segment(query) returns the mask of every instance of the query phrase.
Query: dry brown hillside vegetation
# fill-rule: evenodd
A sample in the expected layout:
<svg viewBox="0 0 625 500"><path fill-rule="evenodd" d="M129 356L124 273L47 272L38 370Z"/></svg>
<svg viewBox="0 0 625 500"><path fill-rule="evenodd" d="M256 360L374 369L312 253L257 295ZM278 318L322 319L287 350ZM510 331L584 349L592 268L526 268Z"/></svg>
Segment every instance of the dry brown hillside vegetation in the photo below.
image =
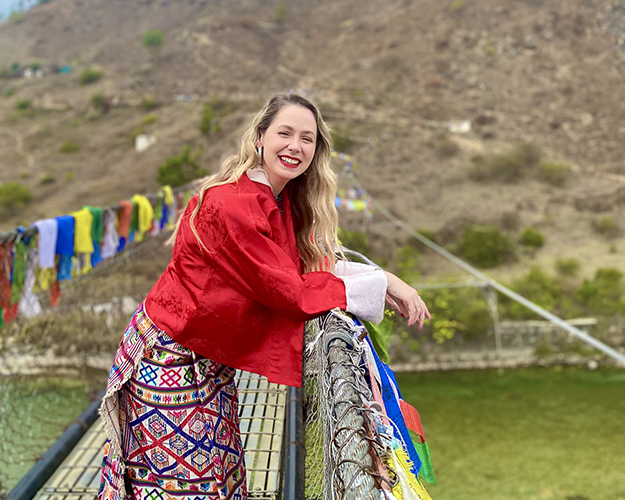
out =
<svg viewBox="0 0 625 500"><path fill-rule="evenodd" d="M172 0L53 0L0 25L0 183L19 182L27 187L33 198L23 207L3 209L0 230L89 205L109 205L136 193L156 190L158 166L188 145L198 165L214 173L223 158L234 152L248 118L274 91L303 90L317 101L331 126L345 134L363 137L387 137L372 146L355 141L341 141L341 147L360 158L355 172L369 193L411 226L432 231L440 243L457 249L465 228L475 224L496 226L519 249L491 273L498 277L518 275L533 263L552 271L555 259L578 259L583 276L592 277L598 267L624 268L625 156L625 5L620 0L401 0L316 0L311 2ZM379 214L369 228L372 251L388 261L407 238L381 224ZM159 142L143 153L134 152L133 137L140 132L154 134ZM453 134L432 122L472 120L471 133ZM422 273L448 273L447 268L427 255L419 260ZM41 80L13 76L34 63L45 71ZM149 49L141 41L149 30L159 30L165 42ZM544 237L542 247L532 233L524 246L517 243L528 226ZM210 127L199 129L207 101L214 113ZM71 74L51 74L51 66L71 65Z"/></svg>

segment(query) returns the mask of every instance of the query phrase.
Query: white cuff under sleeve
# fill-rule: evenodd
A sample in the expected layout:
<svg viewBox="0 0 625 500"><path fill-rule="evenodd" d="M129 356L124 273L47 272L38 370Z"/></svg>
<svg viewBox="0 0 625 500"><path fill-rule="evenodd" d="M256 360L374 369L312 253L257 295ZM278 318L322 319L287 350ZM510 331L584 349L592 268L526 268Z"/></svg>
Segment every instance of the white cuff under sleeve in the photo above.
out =
<svg viewBox="0 0 625 500"><path fill-rule="evenodd" d="M364 264L344 261L338 261L335 267L335 275L344 281L346 291L347 311L362 319L376 324L382 321L384 316L385 298L387 282L385 273L379 268Z"/></svg>

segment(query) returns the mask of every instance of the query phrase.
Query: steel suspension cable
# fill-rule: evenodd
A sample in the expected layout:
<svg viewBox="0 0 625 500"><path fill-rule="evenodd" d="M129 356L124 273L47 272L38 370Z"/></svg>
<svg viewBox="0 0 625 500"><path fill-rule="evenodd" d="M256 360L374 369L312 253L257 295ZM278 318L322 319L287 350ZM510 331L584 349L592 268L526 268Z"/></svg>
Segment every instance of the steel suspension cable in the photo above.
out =
<svg viewBox="0 0 625 500"><path fill-rule="evenodd" d="M393 214L383 205L379 201L372 197L352 173L350 177L358 188L365 192L372 203L385 217L394 223L394 225L422 243L426 246L502 294L524 306L528 309L547 320L561 327L561 328L601 351L625 366L625 355L597 339L580 329L575 327L552 313L539 306L505 286L497 282L469 264L454 255L439 245L433 242L419 233Z"/></svg>

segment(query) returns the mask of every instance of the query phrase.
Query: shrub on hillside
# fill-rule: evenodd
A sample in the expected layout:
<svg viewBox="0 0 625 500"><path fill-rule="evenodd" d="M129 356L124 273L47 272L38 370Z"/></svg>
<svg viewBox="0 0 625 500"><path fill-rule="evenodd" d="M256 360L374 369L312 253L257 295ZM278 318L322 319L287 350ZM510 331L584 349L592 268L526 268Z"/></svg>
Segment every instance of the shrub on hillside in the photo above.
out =
<svg viewBox="0 0 625 500"><path fill-rule="evenodd" d="M67 154L76 152L80 150L81 146L77 143L74 141L66 141L60 146L59 150L61 153L65 153Z"/></svg>
<svg viewBox="0 0 625 500"><path fill-rule="evenodd" d="M52 183L56 182L56 180L55 176L49 173L43 173L39 180L39 184L42 185L52 184Z"/></svg>
<svg viewBox="0 0 625 500"><path fill-rule="evenodd" d="M522 143L506 153L486 155L478 155L472 159L473 165L469 172L469 177L473 180L477 181L513 183L518 181L529 171L535 168L540 159L540 152L537 147L529 143Z"/></svg>
<svg viewBox="0 0 625 500"><path fill-rule="evenodd" d="M593 227L597 233L609 238L617 237L619 231L618 227L614 219L611 215L605 215L596 219L593 223Z"/></svg>
<svg viewBox="0 0 625 500"><path fill-rule="evenodd" d="M522 232L519 240L520 244L526 247L535 248L541 248L544 244L544 237L542 233L537 229L528 225Z"/></svg>
<svg viewBox="0 0 625 500"><path fill-rule="evenodd" d="M453 12L458 12L465 8L465 0L454 0L450 5L450 10Z"/></svg>
<svg viewBox="0 0 625 500"><path fill-rule="evenodd" d="M143 46L150 48L155 48L159 47L163 45L165 40L164 36L161 31L157 30L150 30L143 35L142 42Z"/></svg>
<svg viewBox="0 0 625 500"><path fill-rule="evenodd" d="M108 110L108 103L103 93L100 92L92 95L91 100L92 106L97 110L104 113Z"/></svg>
<svg viewBox="0 0 625 500"><path fill-rule="evenodd" d="M339 152L348 152L353 145L350 135L349 131L343 129L336 127L331 129L331 133L333 145L333 150Z"/></svg>
<svg viewBox="0 0 625 500"><path fill-rule="evenodd" d="M424 290L421 294L432 316L429 326L432 333L432 338L437 344L441 344L453 338L457 335L461 335L463 339L469 341L477 339L487 334L492 327L492 320L488 311L488 307L481 292L475 288L453 289L447 288L436 290ZM421 333L419 338L423 338Z"/></svg>
<svg viewBox="0 0 625 500"><path fill-rule="evenodd" d="M202 134L208 136L214 131L215 127L215 112L211 104L207 102L204 104L203 109L202 116L200 124L200 130Z"/></svg>
<svg viewBox="0 0 625 500"><path fill-rule="evenodd" d="M150 111L158 106L157 105L155 98L151 95L147 94L143 96L142 100L141 105L146 111Z"/></svg>
<svg viewBox="0 0 625 500"><path fill-rule="evenodd" d="M19 24L25 21L26 17L24 13L22 12L12 12L8 18L9 22L11 22L15 24Z"/></svg>
<svg viewBox="0 0 625 500"><path fill-rule="evenodd" d="M471 263L484 268L496 267L504 262L512 259L514 255L514 247L510 239L495 226L487 226L475 225L464 229L462 238L458 244L456 250L459 255Z"/></svg>
<svg viewBox="0 0 625 500"><path fill-rule="evenodd" d="M510 286L513 290L546 310L556 313L564 313L562 306L562 300L565 294L562 288L560 281L547 273L538 266L532 266L528 272L522 277L514 280ZM504 306L504 315L509 318L516 319L527 319L535 317L534 313L515 301L505 299L501 301ZM567 308L566 314L571 315L570 308Z"/></svg>
<svg viewBox="0 0 625 500"><path fill-rule="evenodd" d="M278 4L274 13L274 17L275 21L281 23L285 21L286 17L287 8L287 4L284 2L282 2Z"/></svg>
<svg viewBox="0 0 625 500"><path fill-rule="evenodd" d="M79 74L78 79L78 83L82 85L90 84L99 80L103 76L103 72L101 71L89 68L86 68Z"/></svg>
<svg viewBox="0 0 625 500"><path fill-rule="evenodd" d="M535 167L539 164L541 157L541 152L539 148L532 143L528 142L522 142L513 148L512 153L517 156L525 168L530 169Z"/></svg>
<svg viewBox="0 0 625 500"><path fill-rule="evenodd" d="M602 268L597 270L593 281L585 279L577 292L582 303L591 314L606 315L625 314L625 303L623 299L625 295L625 288L623 284L623 274L620 270L613 268Z"/></svg>
<svg viewBox="0 0 625 500"><path fill-rule="evenodd" d="M28 100L21 100L16 102L16 109L21 110L25 110L31 107L31 102Z"/></svg>
<svg viewBox="0 0 625 500"><path fill-rule="evenodd" d="M168 185L175 187L186 184L197 178L207 174L206 170L198 165L196 156L192 154L191 148L188 145L183 148L182 154L167 159L159 168L157 176L157 181L162 185Z"/></svg>
<svg viewBox="0 0 625 500"><path fill-rule="evenodd" d="M202 118L200 124L200 129L201 133L207 136L214 132L219 132L221 129L221 125L218 119L232 113L237 108L237 104L234 102L217 98L212 98L204 104Z"/></svg>
<svg viewBox="0 0 625 500"><path fill-rule="evenodd" d="M417 249L409 245L405 245L397 249L395 253L395 264L397 271L397 276L407 283L410 284L415 283L420 278L421 274L417 266L419 260L421 255Z"/></svg>
<svg viewBox="0 0 625 500"><path fill-rule="evenodd" d="M541 162L539 165L539 178L545 182L555 186L562 186L565 184L571 170L567 164L561 163Z"/></svg>
<svg viewBox="0 0 625 500"><path fill-rule="evenodd" d="M572 258L568 259L561 259L557 260L555 266L557 271L561 276L574 277L578 274L581 267L581 264L579 260Z"/></svg>
<svg viewBox="0 0 625 500"><path fill-rule="evenodd" d="M211 98L208 102L214 111L216 117L223 117L233 112L237 109L238 105L236 102L224 99L216 98Z"/></svg>
<svg viewBox="0 0 625 500"><path fill-rule="evenodd" d="M341 245L349 249L368 257L370 256L370 245L367 233L359 231L353 231L345 230L339 227L338 234Z"/></svg>
<svg viewBox="0 0 625 500"><path fill-rule="evenodd" d="M439 243L437 234L433 231L426 229L421 228L417 230L417 232L429 240L433 242L438 244Z"/></svg>
<svg viewBox="0 0 625 500"><path fill-rule="evenodd" d="M8 182L0 185L0 209L6 212L11 212L19 209L23 207L32 200L32 193L28 187L18 182Z"/></svg>
<svg viewBox="0 0 625 500"><path fill-rule="evenodd" d="M158 120L158 116L155 114L148 114L142 118L142 124L144 125L148 125L156 123Z"/></svg>

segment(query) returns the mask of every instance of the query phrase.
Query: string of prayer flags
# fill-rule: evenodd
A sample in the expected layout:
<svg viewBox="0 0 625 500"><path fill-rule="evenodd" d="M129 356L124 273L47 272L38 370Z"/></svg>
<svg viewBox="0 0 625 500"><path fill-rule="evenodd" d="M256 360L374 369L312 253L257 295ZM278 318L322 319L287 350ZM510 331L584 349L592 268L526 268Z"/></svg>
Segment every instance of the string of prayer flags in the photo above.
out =
<svg viewBox="0 0 625 500"><path fill-rule="evenodd" d="M345 162L346 162L345 167L345 173L351 173L356 163L356 157L354 156L334 151L330 154L332 158L337 158Z"/></svg>
<svg viewBox="0 0 625 500"><path fill-rule="evenodd" d="M32 226L36 227L39 235L39 267L43 269L51 268L55 267L55 254L58 229L58 224L57 220L53 218L36 221Z"/></svg>
<svg viewBox="0 0 625 500"><path fill-rule="evenodd" d="M42 308L39 299L33 291L36 279L35 272L37 264L39 252L35 245L35 238L32 238L29 244L25 273L24 283L22 292L18 307L18 313L27 318L31 318L36 316L42 312Z"/></svg>
<svg viewBox="0 0 625 500"><path fill-rule="evenodd" d="M348 189L339 189L335 201L336 208L343 208L349 211L363 212L370 221L373 217L372 208L372 202L365 192L359 188L350 188ZM356 162L356 156L338 152L332 152L332 157L337 158L346 162L344 174L348 176L353 173L353 166Z"/></svg>
<svg viewBox="0 0 625 500"><path fill-rule="evenodd" d="M75 227L74 238L74 250L75 258L72 262L72 267L76 275L85 274L91 270L91 255L94 251L94 247L92 235L93 215L89 209L84 208L69 214L74 218Z"/></svg>
<svg viewBox="0 0 625 500"><path fill-rule="evenodd" d="M28 250L28 246L25 240L21 239L14 245L13 256L13 263L11 273L11 305L15 304L19 302L20 297L24 284Z"/></svg>
<svg viewBox="0 0 625 500"><path fill-rule="evenodd" d="M117 249L119 245L120 238L116 226L116 216L114 211L110 207L103 212L103 241L101 253L103 260L111 257L117 253Z"/></svg>
<svg viewBox="0 0 625 500"><path fill-rule="evenodd" d="M135 194L131 200L136 210L136 218L134 212L131 225L131 230L135 230L137 234L135 236L134 240L138 242L143 241L145 234L152 230L152 226L154 219L154 210L148 198L143 195Z"/></svg>
<svg viewBox="0 0 625 500"><path fill-rule="evenodd" d="M128 240L130 229L131 220L133 212L133 206L132 201L124 200L120 202L120 208L118 216L119 218L118 226L117 230L120 237L125 239L124 241Z"/></svg>
<svg viewBox="0 0 625 500"><path fill-rule="evenodd" d="M9 243L0 247L0 310L5 310L11 306L11 281L12 259L12 242Z"/></svg>
<svg viewBox="0 0 625 500"><path fill-rule="evenodd" d="M373 215L371 210L372 206L371 200L365 195L356 193L355 190L349 190L349 194L345 195L345 190L341 189L340 188L338 196L335 197L335 206L338 208L343 208L349 211L363 212L366 217L371 220ZM354 193L350 192L354 191Z"/></svg>
<svg viewBox="0 0 625 500"><path fill-rule="evenodd" d="M419 473L427 482L434 483L435 481L430 455L429 447L425 440L425 436L418 412L414 407L407 403L403 399L399 399L400 409L413 444L418 455L422 465Z"/></svg>
<svg viewBox="0 0 625 500"><path fill-rule="evenodd" d="M380 358L372 343L371 332L367 327L368 336L364 340L364 361L368 370L373 401L366 403L372 410L371 418L377 428L379 435L390 450L383 458L387 466L394 471L397 481L392 485L392 495L397 499L430 500L429 495L419 480L419 474L424 479L434 481L430 457L429 448L423 447L423 456L417 450L414 444L425 444L425 438L418 412L410 405L403 400L393 372ZM384 494L381 498L389 499L388 495ZM360 321L355 319L355 324L360 325Z"/></svg>
<svg viewBox="0 0 625 500"><path fill-rule="evenodd" d="M71 272L72 270L72 257L74 256L75 240L75 219L70 215L56 217L58 229L55 254L59 256L57 267L57 281L64 281L72 278Z"/></svg>
<svg viewBox="0 0 625 500"><path fill-rule="evenodd" d="M104 260L101 255L101 248L104 234L103 221L103 210L98 207L93 207L87 206L83 208L87 208L91 213L93 218L92 227L92 235L93 247L94 249L91 255L91 268L96 266Z"/></svg>
<svg viewBox="0 0 625 500"><path fill-rule="evenodd" d="M178 216L182 213L194 193L189 189L175 193L170 186L162 186L154 197L155 205L146 196L137 194L130 200L121 201L118 207L105 209L88 206L66 215L40 220L31 225L35 232L20 228L0 242L0 328L17 317L18 313L28 318L35 316L43 310L36 293L48 290L51 307L56 307L61 297L60 282L86 273L106 259L123 250L129 241L142 241L145 234L157 235L162 228L173 229Z"/></svg>
<svg viewBox="0 0 625 500"><path fill-rule="evenodd" d="M132 210L130 224L128 240L130 242L135 240L136 233L139 228L139 204L135 201L131 200L133 208Z"/></svg>
<svg viewBox="0 0 625 500"><path fill-rule="evenodd" d="M164 221L165 227L168 229L173 229L174 225L173 216L175 212L175 199L173 191L170 186L167 185L162 188L164 192L164 210L162 222Z"/></svg>
<svg viewBox="0 0 625 500"><path fill-rule="evenodd" d="M157 200L155 208L155 213L154 217L157 224L157 228L161 230L165 228L169 229L173 229L174 225L172 218L176 208L175 204L175 200L172 188L169 186L162 186L157 192Z"/></svg>

